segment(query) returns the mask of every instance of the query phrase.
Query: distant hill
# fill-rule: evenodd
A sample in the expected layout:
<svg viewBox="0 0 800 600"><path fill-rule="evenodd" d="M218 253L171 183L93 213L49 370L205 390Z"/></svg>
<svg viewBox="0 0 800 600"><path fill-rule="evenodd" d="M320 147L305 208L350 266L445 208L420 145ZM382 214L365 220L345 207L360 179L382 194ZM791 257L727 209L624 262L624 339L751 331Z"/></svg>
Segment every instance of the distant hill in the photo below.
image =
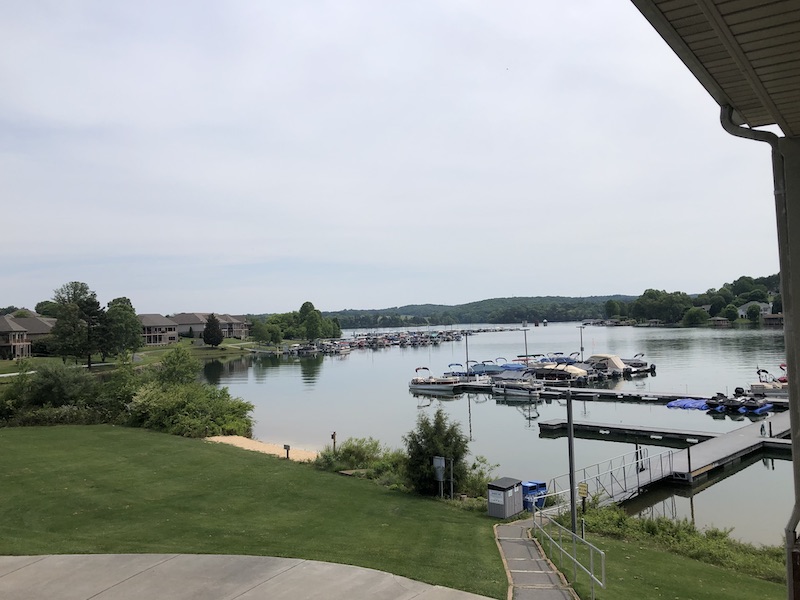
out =
<svg viewBox="0 0 800 600"><path fill-rule="evenodd" d="M342 328L398 327L408 325L442 325L478 323L507 323L544 321L571 321L604 318L605 303L609 300L627 303L636 300L637 296L609 295L607 296L573 297L552 296L497 298L457 305L420 304L380 309L352 309L322 313L325 317L337 319Z"/></svg>

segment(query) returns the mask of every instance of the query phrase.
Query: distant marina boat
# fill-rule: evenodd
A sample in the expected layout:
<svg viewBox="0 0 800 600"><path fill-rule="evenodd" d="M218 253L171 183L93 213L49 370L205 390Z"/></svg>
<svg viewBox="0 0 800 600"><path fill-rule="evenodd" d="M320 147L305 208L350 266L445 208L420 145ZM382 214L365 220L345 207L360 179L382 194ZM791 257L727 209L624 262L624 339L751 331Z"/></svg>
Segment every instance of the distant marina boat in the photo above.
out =
<svg viewBox="0 0 800 600"><path fill-rule="evenodd" d="M430 370L426 367L419 367L415 369L416 376L412 378L409 384L409 390L413 392L455 394L457 387L461 382L458 376L451 376L435 377L430 374Z"/></svg>

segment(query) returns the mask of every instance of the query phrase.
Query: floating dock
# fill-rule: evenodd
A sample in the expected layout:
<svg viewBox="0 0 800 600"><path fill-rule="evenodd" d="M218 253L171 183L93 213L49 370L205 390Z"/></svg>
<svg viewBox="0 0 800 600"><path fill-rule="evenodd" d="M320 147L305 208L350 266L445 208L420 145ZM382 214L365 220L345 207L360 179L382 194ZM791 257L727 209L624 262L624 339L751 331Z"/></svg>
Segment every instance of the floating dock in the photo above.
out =
<svg viewBox="0 0 800 600"><path fill-rule="evenodd" d="M791 441L784 438L791 432L789 411L775 414L768 418L726 433L713 433L642 426L618 425L590 422L577 422L573 424L574 431L581 437L591 437L595 439L612 439L616 437L618 441L634 441L647 445L673 445L677 443L686 444L685 449L678 450L671 454L669 467L659 477L648 479L648 485L662 481L671 481L695 486L702 483L715 473L737 464L756 452L781 450L791 452ZM566 420L559 419L539 422L540 437L563 437L567 430ZM762 434L762 427L765 434L771 433L771 437Z"/></svg>
<svg viewBox="0 0 800 600"><path fill-rule="evenodd" d="M540 395L544 398L564 399L569 391L573 401L610 401L633 402L649 404L666 404L674 400L689 398L701 400L709 400L711 396L701 395L615 390L611 389L589 388L570 388L546 386ZM765 396L766 400L777 408L782 409L788 408L788 397L777 397Z"/></svg>

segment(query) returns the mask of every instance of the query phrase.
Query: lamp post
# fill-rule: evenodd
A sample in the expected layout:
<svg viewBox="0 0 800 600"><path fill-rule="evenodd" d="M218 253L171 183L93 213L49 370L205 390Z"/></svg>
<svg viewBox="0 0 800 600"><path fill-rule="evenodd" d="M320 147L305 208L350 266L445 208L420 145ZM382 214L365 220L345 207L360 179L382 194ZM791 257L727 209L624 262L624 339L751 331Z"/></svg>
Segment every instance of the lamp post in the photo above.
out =
<svg viewBox="0 0 800 600"><path fill-rule="evenodd" d="M523 327L524 339L525 361L526 367L528 364L528 353L527 338L527 334L528 328Z"/></svg>
<svg viewBox="0 0 800 600"><path fill-rule="evenodd" d="M580 332L580 346L581 358L581 362L583 362L584 358L583 334L583 330L585 327L584 325L580 325L576 327L579 328Z"/></svg>

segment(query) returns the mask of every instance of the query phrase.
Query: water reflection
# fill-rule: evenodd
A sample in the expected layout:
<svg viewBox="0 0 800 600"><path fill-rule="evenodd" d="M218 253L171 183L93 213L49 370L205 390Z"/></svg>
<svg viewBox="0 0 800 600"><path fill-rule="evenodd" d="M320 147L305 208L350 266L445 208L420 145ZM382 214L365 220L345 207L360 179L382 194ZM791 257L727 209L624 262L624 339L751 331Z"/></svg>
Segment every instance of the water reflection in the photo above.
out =
<svg viewBox="0 0 800 600"><path fill-rule="evenodd" d="M222 362L216 359L205 362L203 369L203 373L206 380L213 385L218 385L220 382L221 376L224 370L224 367Z"/></svg>
<svg viewBox="0 0 800 600"><path fill-rule="evenodd" d="M449 364L466 362L466 338L460 342L448 342L435 346L354 350L345 357L294 358L274 356L247 356L218 375L220 384L231 388L231 393L255 404L255 436L262 440L316 450L329 443L331 430L341 437L372 437L391 448L402 448L402 437L414 428L418 413L442 408L471 437L470 452L500 466L494 475L547 480L568 472L566 439L540 438L538 422L566 417L565 403L554 400L535 405L539 418L526 406L501 405L488 394L466 394L447 400L409 394L408 383L417 367L428 366L432 373L443 373ZM657 376L608 383L615 390L707 396L754 383L758 366L775 372L786 357L781 330L727 330L614 327L586 327L583 331L585 354L610 353L628 357L644 351L646 360L657 365ZM696 495L694 499L667 495L663 500L677 504L677 514L695 514L698 525L736 526L739 540L779 544L785 520L792 506L792 474L779 459L769 471L758 462ZM699 411L671 410L661 405L595 401L591 399L575 403L576 420L615 424L623 423L723 433L750 423L746 416L736 423L727 414L718 420ZM573 323L557 324L528 330L526 341L521 331L479 333L469 338L469 358L477 361L514 356L527 353L570 352L580 348L580 332ZM626 453L634 444L579 438L574 446L578 468ZM747 529L739 524L740 515L763 502L778 504L759 512L760 528ZM755 490L767 499L752 496Z"/></svg>

